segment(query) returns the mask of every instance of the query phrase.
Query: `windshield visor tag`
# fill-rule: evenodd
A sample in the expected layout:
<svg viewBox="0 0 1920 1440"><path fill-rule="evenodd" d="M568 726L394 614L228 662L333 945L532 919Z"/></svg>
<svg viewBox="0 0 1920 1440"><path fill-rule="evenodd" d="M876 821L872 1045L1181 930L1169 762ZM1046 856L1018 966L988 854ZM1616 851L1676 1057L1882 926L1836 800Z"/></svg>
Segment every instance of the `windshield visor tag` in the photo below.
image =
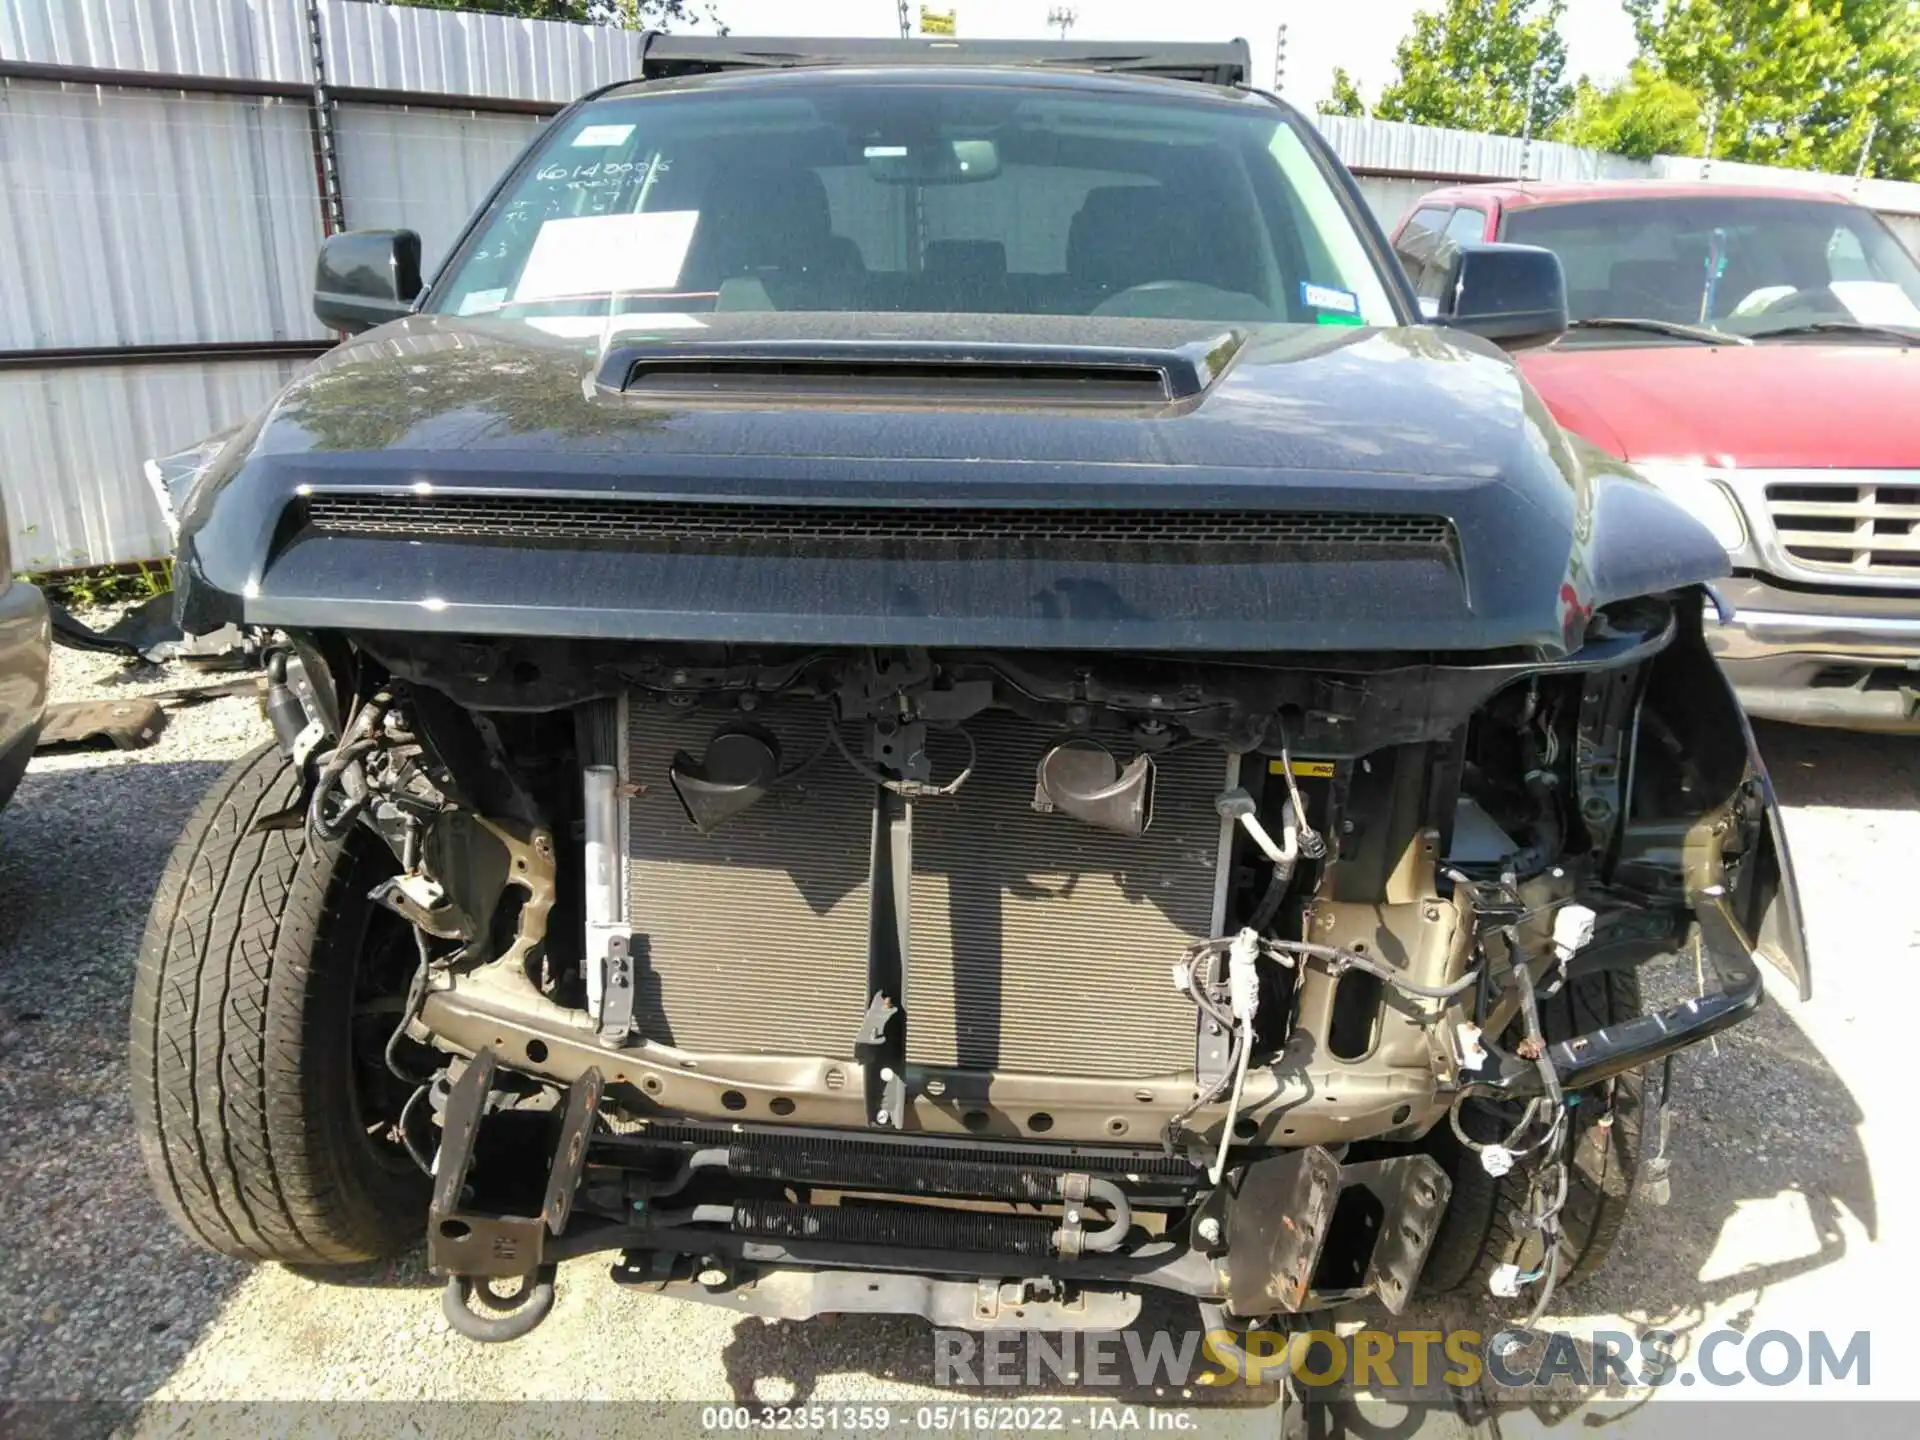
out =
<svg viewBox="0 0 1920 1440"><path fill-rule="evenodd" d="M574 148L606 148L622 144L629 138L636 126L630 124L594 124L583 127L572 139L571 144Z"/></svg>
<svg viewBox="0 0 1920 1440"><path fill-rule="evenodd" d="M1299 287L1301 303L1306 307L1340 316L1358 317L1360 307L1358 295L1353 292L1333 287L1320 285L1302 280Z"/></svg>

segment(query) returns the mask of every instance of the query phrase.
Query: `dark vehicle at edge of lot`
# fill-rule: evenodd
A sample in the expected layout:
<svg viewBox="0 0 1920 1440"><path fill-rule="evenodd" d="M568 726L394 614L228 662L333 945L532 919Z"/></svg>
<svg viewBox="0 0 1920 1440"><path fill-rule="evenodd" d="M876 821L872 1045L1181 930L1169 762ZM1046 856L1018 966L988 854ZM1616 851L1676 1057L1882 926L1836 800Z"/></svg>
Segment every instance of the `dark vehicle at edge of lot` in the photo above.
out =
<svg viewBox="0 0 1920 1440"><path fill-rule="evenodd" d="M1920 430L1908 419L1920 376L1920 267L1878 215L1835 194L1773 187L1661 181L1467 185L1423 196L1395 233L1395 245L1424 298L1443 285L1451 247L1460 241L1505 240L1553 248L1567 269L1572 328L1560 342L1524 355L1520 367L1563 425L1631 463L1706 522L1727 547L1734 574L1713 586L1721 612L1708 639L1750 713L1776 720L1920 733Z"/></svg>
<svg viewBox="0 0 1920 1440"><path fill-rule="evenodd" d="M140 957L132 1031L137 1126L157 1190L182 1229L227 1253L325 1264L392 1252L425 1231L452 1325L480 1341L523 1335L550 1310L558 1260L617 1250L617 1278L775 1318L870 1310L961 1326L1118 1327L1152 1287L1192 1297L1214 1329L1475 1283L1533 1309L1601 1263L1623 1218L1653 1105L1642 1068L1752 1013L1764 956L1808 993L1805 944L1771 785L1701 628L1725 552L1682 508L1558 426L1505 351L1552 340L1567 318L1559 262L1533 247L1464 246L1440 324L1428 324L1347 174L1299 115L1245 86L1246 46L900 45L648 38L644 72L557 117L497 188L427 288L408 232L341 234L322 248L315 311L355 335L183 477L178 578L189 631L236 622L272 631L268 707L279 739L232 769L190 823L158 892ZM1643 1014L1637 967L1676 954L1706 977L1699 998Z"/></svg>
<svg viewBox="0 0 1920 1440"><path fill-rule="evenodd" d="M4 493L0 491L0 809L10 800L34 752L46 704L51 635L46 601L37 587L13 576L8 537L4 525Z"/></svg>

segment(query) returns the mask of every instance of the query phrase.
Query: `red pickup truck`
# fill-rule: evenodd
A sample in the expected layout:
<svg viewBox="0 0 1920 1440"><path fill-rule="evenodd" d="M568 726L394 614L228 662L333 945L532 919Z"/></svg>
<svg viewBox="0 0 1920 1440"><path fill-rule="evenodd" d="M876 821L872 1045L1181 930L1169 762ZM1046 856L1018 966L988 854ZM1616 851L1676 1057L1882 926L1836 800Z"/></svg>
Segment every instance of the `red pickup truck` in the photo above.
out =
<svg viewBox="0 0 1920 1440"><path fill-rule="evenodd" d="M1699 516L1728 547L1734 576L1716 587L1722 615L1711 641L1750 711L1772 719L1920 732L1920 267L1879 216L1838 196L1775 188L1632 181L1482 184L1434 191L1420 200L1396 230L1393 243L1429 314L1440 312L1451 254L1463 242L1498 241L1545 246L1562 259L1571 326L1554 344L1520 353L1519 366L1561 423L1632 465Z"/></svg>

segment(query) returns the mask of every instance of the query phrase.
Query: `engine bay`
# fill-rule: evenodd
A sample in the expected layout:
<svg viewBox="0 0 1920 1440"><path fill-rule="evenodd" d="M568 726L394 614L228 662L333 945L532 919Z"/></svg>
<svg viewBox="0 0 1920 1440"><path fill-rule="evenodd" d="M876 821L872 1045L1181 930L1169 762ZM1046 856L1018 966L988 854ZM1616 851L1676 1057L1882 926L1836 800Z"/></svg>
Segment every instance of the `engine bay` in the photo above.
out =
<svg viewBox="0 0 1920 1440"><path fill-rule="evenodd" d="M394 865L372 897L415 929L420 966L385 1059L412 1086L398 1137L436 1176L433 1263L457 1278L524 1275L570 1252L622 1249L627 1279L734 1296L757 1265L767 1313L813 1313L835 1267L1019 1278L1027 1303L1062 1303L1094 1280L1106 1322L1147 1284L1182 1290L1241 1316L1311 1309L1361 1293L1404 1306L1446 1205L1449 1182L1426 1141L1448 1128L1474 1149L1525 1152L1563 1124L1562 1098L1735 1022L1759 1000L1752 942L1778 890L1740 720L1701 645L1695 597L1597 615L1585 651L1552 664L1388 656L1347 661L663 647L358 635L348 644L299 638L273 660L275 723L314 778L300 819L324 838L378 834ZM1579 975L1689 952L1720 982L1688 1009L1569 1038L1544 1034L1537 1007ZM1522 1118L1501 1145L1469 1138L1459 1117L1470 1095L1508 1102ZM946 1314L958 1292L927 1291L905 1309Z"/></svg>

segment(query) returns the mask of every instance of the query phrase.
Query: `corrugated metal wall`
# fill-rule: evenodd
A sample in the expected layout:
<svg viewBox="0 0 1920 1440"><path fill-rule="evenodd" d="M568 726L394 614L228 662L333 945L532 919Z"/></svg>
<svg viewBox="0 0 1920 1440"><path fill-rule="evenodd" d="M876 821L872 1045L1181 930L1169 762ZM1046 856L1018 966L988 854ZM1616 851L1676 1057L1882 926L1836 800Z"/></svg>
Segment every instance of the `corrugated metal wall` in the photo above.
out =
<svg viewBox="0 0 1920 1440"><path fill-rule="evenodd" d="M339 164L347 190L346 213L350 227L409 227L422 235L424 273L432 274L479 201L543 123L539 117L356 105L342 108L337 125Z"/></svg>
<svg viewBox="0 0 1920 1440"><path fill-rule="evenodd" d="M0 351L321 340L307 294L322 227L310 106L301 89L313 83L306 0L0 0L0 60L279 87L270 97L19 78L0 79ZM641 37L628 31L337 0L318 0L330 86L349 95L332 109L347 224L416 228L434 267L471 210L542 121L538 111L637 72ZM164 364L96 354L87 368L13 360L0 374L0 473L16 565L38 568L152 558L166 540L140 472L141 462L247 418L295 373L297 362L239 354ZM1521 174L1521 141L1368 119L1319 118L1384 224L1394 224L1419 194L1441 182ZM1843 188L1882 213L1920 251L1920 187L1718 164L1712 175ZM1698 160L1639 162L1541 141L1526 156L1534 178L1577 179L1700 172Z"/></svg>
<svg viewBox="0 0 1920 1440"><path fill-rule="evenodd" d="M584 92L638 73L641 35L631 32L488 15L355 3L329 3L323 9L329 82L337 86L376 88L431 94L494 97L567 103Z"/></svg>
<svg viewBox="0 0 1920 1440"><path fill-rule="evenodd" d="M0 58L46 64L225 78L311 82L312 75L303 0L11 0L0 8Z"/></svg>
<svg viewBox="0 0 1920 1440"><path fill-rule="evenodd" d="M320 229L307 110L299 102L16 81L0 89L0 249L0 350L325 337L310 311L309 293Z"/></svg>
<svg viewBox="0 0 1920 1440"><path fill-rule="evenodd" d="M1507 178L1520 176L1524 151L1528 176L1543 180L1584 180L1643 176L1653 172L1649 163L1553 142L1533 141L1530 147L1520 139L1375 119L1319 115L1316 124L1350 168L1361 171L1386 171L1413 177Z"/></svg>
<svg viewBox="0 0 1920 1440"><path fill-rule="evenodd" d="M253 96L10 77L0 85L0 351L327 340L310 309L311 276L322 231L310 103L297 95ZM336 103L333 112L345 215L350 227L403 226L420 232L430 274L479 200L543 122L540 113L502 113L499 104L560 106L584 91L637 73L641 37L633 33L488 15L320 0L330 87L397 92L411 104ZM304 362L243 356L156 360L0 369L0 478L15 565L39 570L161 556L169 542L140 470L143 462L247 418L293 376ZM282 86L313 84L306 0L27 0L0 4L0 61Z"/></svg>
<svg viewBox="0 0 1920 1440"><path fill-rule="evenodd" d="M34 571L156 557L166 554L171 544L140 467L144 458L182 449L259 411L301 368L296 361L255 361L194 365L134 365L0 372L0 462L6 473L6 513L15 567Z"/></svg>

